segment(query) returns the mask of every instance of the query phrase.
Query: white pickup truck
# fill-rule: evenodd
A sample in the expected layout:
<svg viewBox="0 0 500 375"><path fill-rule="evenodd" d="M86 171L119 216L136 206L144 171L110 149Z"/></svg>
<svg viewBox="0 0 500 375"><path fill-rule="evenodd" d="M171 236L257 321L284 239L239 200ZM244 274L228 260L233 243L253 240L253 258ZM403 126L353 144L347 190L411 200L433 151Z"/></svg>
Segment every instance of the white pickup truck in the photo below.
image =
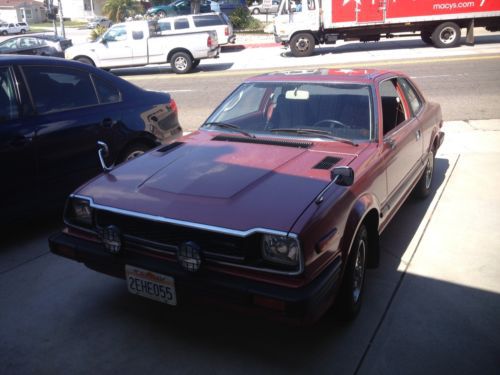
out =
<svg viewBox="0 0 500 375"><path fill-rule="evenodd" d="M132 21L113 25L105 34L94 42L74 46L65 50L65 59L70 59L93 65L105 69L153 64L170 63L173 71L180 74L188 72L199 64L200 59L219 57L220 49L215 31L200 31L181 34L161 35L156 21Z"/></svg>
<svg viewBox="0 0 500 375"><path fill-rule="evenodd" d="M0 35L16 34L20 33L23 34L30 30L30 29L27 23L23 22L19 23L1 23L0 26Z"/></svg>

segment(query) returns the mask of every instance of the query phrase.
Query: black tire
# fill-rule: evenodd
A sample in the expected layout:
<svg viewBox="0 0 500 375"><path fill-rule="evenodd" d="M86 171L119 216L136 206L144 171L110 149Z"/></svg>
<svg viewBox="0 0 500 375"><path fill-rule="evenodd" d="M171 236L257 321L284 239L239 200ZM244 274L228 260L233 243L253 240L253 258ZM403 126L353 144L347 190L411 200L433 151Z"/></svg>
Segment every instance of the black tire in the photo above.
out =
<svg viewBox="0 0 500 375"><path fill-rule="evenodd" d="M25 34L26 32L25 28L24 30L23 28L20 32L21 34Z"/></svg>
<svg viewBox="0 0 500 375"><path fill-rule="evenodd" d="M460 45L461 35L461 29L456 23L452 22L446 22L437 26L433 32L431 36L432 41L436 48L449 48L456 47Z"/></svg>
<svg viewBox="0 0 500 375"><path fill-rule="evenodd" d="M172 56L171 61L171 66L174 72L178 74L183 74L188 73L191 69L193 64L193 60L192 58L188 53L184 52L177 52Z"/></svg>
<svg viewBox="0 0 500 375"><path fill-rule="evenodd" d="M256 9L253 9L252 14L254 15L258 15L260 14L260 10L258 8L254 8Z"/></svg>
<svg viewBox="0 0 500 375"><path fill-rule="evenodd" d="M200 59L194 59L192 62L191 70L192 69L193 69L197 67L200 63Z"/></svg>
<svg viewBox="0 0 500 375"><path fill-rule="evenodd" d="M423 42L429 45L432 45L433 43L431 36L432 32L426 31L422 31L420 36Z"/></svg>
<svg viewBox="0 0 500 375"><path fill-rule="evenodd" d="M151 147L143 143L136 143L129 146L122 152L118 162L121 163L131 160L140 156L146 152L151 149Z"/></svg>
<svg viewBox="0 0 500 375"><path fill-rule="evenodd" d="M368 238L368 231L363 223L359 228L354 238L343 278L339 296L339 307L342 317L349 320L354 319L360 311L364 287L365 274L369 247Z"/></svg>
<svg viewBox="0 0 500 375"><path fill-rule="evenodd" d="M434 171L434 152L431 150L428 155L425 168L423 173L420 179L414 189L414 195L418 198L423 199L429 196L431 190Z"/></svg>
<svg viewBox="0 0 500 375"><path fill-rule="evenodd" d="M307 33L296 33L290 41L290 45L291 51L293 56L298 57L305 57L310 56L313 54L315 46L315 42L314 38L311 34Z"/></svg>
<svg viewBox="0 0 500 375"><path fill-rule="evenodd" d="M84 64L94 66L94 65L93 61L89 58L85 57L77 57L75 60L80 62Z"/></svg>
<svg viewBox="0 0 500 375"><path fill-rule="evenodd" d="M2 31L1 35L5 36L6 35L8 34L6 30L5 30L3 31Z"/></svg>

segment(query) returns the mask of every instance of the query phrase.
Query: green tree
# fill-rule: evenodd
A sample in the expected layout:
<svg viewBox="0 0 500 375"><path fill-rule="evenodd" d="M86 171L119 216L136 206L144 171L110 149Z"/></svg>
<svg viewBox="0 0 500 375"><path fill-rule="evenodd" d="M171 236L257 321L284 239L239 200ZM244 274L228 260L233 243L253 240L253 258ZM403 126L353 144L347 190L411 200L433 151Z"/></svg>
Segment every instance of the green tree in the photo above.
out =
<svg viewBox="0 0 500 375"><path fill-rule="evenodd" d="M133 16L137 14L142 14L143 10L142 5L138 1L132 0L107 0L103 7L103 11L111 21L116 22L120 22L126 18L126 17Z"/></svg>

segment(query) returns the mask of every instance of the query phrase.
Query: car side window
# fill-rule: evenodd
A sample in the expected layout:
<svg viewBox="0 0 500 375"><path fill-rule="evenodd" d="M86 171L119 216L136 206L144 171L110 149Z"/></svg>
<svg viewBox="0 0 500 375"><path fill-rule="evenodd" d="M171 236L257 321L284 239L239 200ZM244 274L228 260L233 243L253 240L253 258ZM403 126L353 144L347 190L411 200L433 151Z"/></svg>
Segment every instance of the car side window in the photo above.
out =
<svg viewBox="0 0 500 375"><path fill-rule="evenodd" d="M398 82L397 79L390 79L381 83L380 88L380 94L382 107L383 123L383 134L386 134L408 119L408 115L405 109L402 94L399 90Z"/></svg>
<svg viewBox="0 0 500 375"><path fill-rule="evenodd" d="M104 39L107 41L123 41L127 39L127 31L125 26L117 26L113 28L112 28L105 34Z"/></svg>
<svg viewBox="0 0 500 375"><path fill-rule="evenodd" d="M14 84L10 70L8 67L0 67L0 123L2 123L11 120L16 120L19 116L19 109L18 104L15 93Z"/></svg>
<svg viewBox="0 0 500 375"><path fill-rule="evenodd" d="M88 73L77 69L49 66L24 66L22 68L37 111L38 113L43 114L56 112L99 104L92 82Z"/></svg>
<svg viewBox="0 0 500 375"><path fill-rule="evenodd" d="M177 30L181 29L185 29L189 28L189 23L187 19L186 18L183 18L175 20L174 27Z"/></svg>
<svg viewBox="0 0 500 375"><path fill-rule="evenodd" d="M171 23L169 22L159 22L158 24L160 31L170 31L171 29Z"/></svg>
<svg viewBox="0 0 500 375"><path fill-rule="evenodd" d="M119 90L110 83L102 79L92 75L93 80L98 94L99 100L101 104L115 103L121 101L121 95Z"/></svg>
<svg viewBox="0 0 500 375"><path fill-rule="evenodd" d="M422 106L422 100L419 95L414 88L406 79L400 77L399 82L406 96L408 102L413 114L417 114Z"/></svg>

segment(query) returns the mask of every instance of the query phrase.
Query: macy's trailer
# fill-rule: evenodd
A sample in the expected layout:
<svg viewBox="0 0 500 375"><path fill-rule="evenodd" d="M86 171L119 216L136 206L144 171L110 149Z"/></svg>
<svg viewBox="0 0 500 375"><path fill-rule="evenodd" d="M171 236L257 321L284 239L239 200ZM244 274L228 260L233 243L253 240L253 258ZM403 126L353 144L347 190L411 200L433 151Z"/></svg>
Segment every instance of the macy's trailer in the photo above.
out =
<svg viewBox="0 0 500 375"><path fill-rule="evenodd" d="M334 44L338 40L378 41L382 37L391 38L396 33L420 33L422 40L439 48L454 47L460 45L461 28L467 29L467 44L474 44L474 27L485 27L490 31L500 31L500 0L463 0L459 1L447 0L301 0L282 0L277 15L274 20L274 31L276 41L290 46L293 56L310 56L316 44Z"/></svg>

